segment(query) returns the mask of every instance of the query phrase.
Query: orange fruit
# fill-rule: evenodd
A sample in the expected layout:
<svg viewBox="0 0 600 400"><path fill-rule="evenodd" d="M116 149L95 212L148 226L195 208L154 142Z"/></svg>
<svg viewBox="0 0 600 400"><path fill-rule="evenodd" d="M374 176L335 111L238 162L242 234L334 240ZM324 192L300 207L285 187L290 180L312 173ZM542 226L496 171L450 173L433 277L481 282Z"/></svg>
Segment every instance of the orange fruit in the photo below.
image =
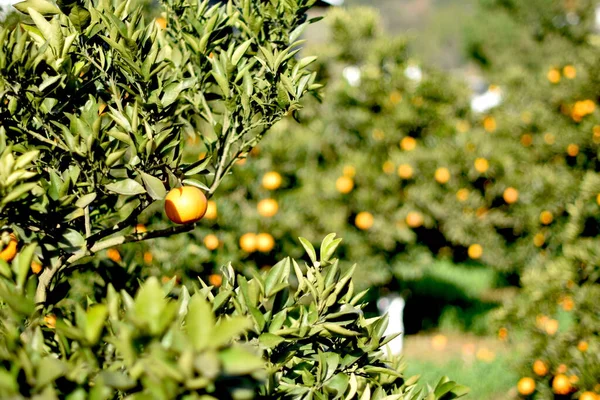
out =
<svg viewBox="0 0 600 400"><path fill-rule="evenodd" d="M583 392L579 397L579 400L598 400L598 396L594 393L590 391L585 391L587 392Z"/></svg>
<svg viewBox="0 0 600 400"><path fill-rule="evenodd" d="M519 193L516 188L510 187L503 192L503 197L504 201L508 204L513 204L517 202L519 195Z"/></svg>
<svg viewBox="0 0 600 400"><path fill-rule="evenodd" d="M411 165L407 164L402 164L398 166L397 172L399 177L403 179L408 179L412 178L413 174L413 169Z"/></svg>
<svg viewBox="0 0 600 400"><path fill-rule="evenodd" d="M546 322L545 326L545 330L548 335L553 335L558 331L559 325L558 321L554 319L550 319Z"/></svg>
<svg viewBox="0 0 600 400"><path fill-rule="evenodd" d="M262 185L265 189L270 190L274 190L278 189L281 185L282 181L282 177L281 176L278 172L272 171L265 174L262 179Z"/></svg>
<svg viewBox="0 0 600 400"><path fill-rule="evenodd" d="M31 265L31 269L33 273L34 274L38 274L42 271L43 267L41 264L35 261L32 261Z"/></svg>
<svg viewBox="0 0 600 400"><path fill-rule="evenodd" d="M491 133L495 132L497 128L497 124L495 118L491 116L487 116L489 117L484 118L483 124L484 128L487 132Z"/></svg>
<svg viewBox="0 0 600 400"><path fill-rule="evenodd" d="M600 204L600 195L599 193L596 197L596 201L599 206Z"/></svg>
<svg viewBox="0 0 600 400"><path fill-rule="evenodd" d="M390 95L390 102L395 105L396 104L400 103L402 99L402 95L401 93L397 91L393 91Z"/></svg>
<svg viewBox="0 0 600 400"><path fill-rule="evenodd" d="M538 233L534 236L533 241L535 246L537 247L541 247L544 245L545 241L545 235L542 233Z"/></svg>
<svg viewBox="0 0 600 400"><path fill-rule="evenodd" d="M257 250L263 253L267 253L271 251L274 247L275 245L275 241L273 237L273 236L268 233L261 233L257 235L256 244Z"/></svg>
<svg viewBox="0 0 600 400"><path fill-rule="evenodd" d="M485 173L489 168L489 163L487 159L483 158L477 158L474 163L475 169L480 173Z"/></svg>
<svg viewBox="0 0 600 400"><path fill-rule="evenodd" d="M371 228L373 226L374 222L374 218L372 214L368 212L361 212L359 213L358 213L355 219L355 224L359 229L363 230L367 230Z"/></svg>
<svg viewBox="0 0 600 400"><path fill-rule="evenodd" d="M400 145L401 149L407 151L411 151L415 149L417 145L416 139L412 137L408 136L406 137L405 137L401 140Z"/></svg>
<svg viewBox="0 0 600 400"><path fill-rule="evenodd" d="M468 256L473 259L480 259L483 254L483 249L481 245L479 244L473 244L468 247Z"/></svg>
<svg viewBox="0 0 600 400"><path fill-rule="evenodd" d="M118 250L114 248L112 248L107 250L107 257L114 262L117 263L121 262L122 260L121 256Z"/></svg>
<svg viewBox="0 0 600 400"><path fill-rule="evenodd" d="M574 385L578 383L579 381L579 377L576 375L573 375L569 376L569 381Z"/></svg>
<svg viewBox="0 0 600 400"><path fill-rule="evenodd" d="M240 237L239 244L241 249L248 253L256 252L257 248L257 235L253 233L246 233Z"/></svg>
<svg viewBox="0 0 600 400"><path fill-rule="evenodd" d="M541 376L545 376L548 372L548 367L546 363L541 360L536 360L533 365L533 370L536 375Z"/></svg>
<svg viewBox="0 0 600 400"><path fill-rule="evenodd" d="M572 390L572 386L570 380L566 375L562 374L557 374L554 378L552 382L552 389L555 394L561 395L565 395L569 394Z"/></svg>
<svg viewBox="0 0 600 400"><path fill-rule="evenodd" d="M277 214L279 207L277 201L274 199L263 199L258 203L257 208L258 211L261 216L266 217L272 217Z"/></svg>
<svg viewBox="0 0 600 400"><path fill-rule="evenodd" d="M575 144L569 144L567 148L567 154L572 157L574 157L578 155L579 153L579 146Z"/></svg>
<svg viewBox="0 0 600 400"><path fill-rule="evenodd" d="M546 210L544 211L542 211L540 215L540 222L545 225L548 225L552 223L553 221L553 216L551 212Z"/></svg>
<svg viewBox="0 0 600 400"><path fill-rule="evenodd" d="M393 162L388 160L389 161L384 162L383 166L382 167L383 172L389 175L390 173L391 175L394 171L395 167Z"/></svg>
<svg viewBox="0 0 600 400"><path fill-rule="evenodd" d="M572 311L575 305L575 304L571 296L565 296L561 301L560 303L562 307L565 311Z"/></svg>
<svg viewBox="0 0 600 400"><path fill-rule="evenodd" d="M213 234L208 234L210 235L206 235L203 241L207 249L212 251L218 248L220 244L220 242L217 236Z"/></svg>
<svg viewBox="0 0 600 400"><path fill-rule="evenodd" d="M435 179L438 183L443 184L447 183L450 179L450 172L447 168L443 167L439 168L435 171Z"/></svg>
<svg viewBox="0 0 600 400"><path fill-rule="evenodd" d="M49 314L44 317L44 322L46 326L52 329L55 329L57 320L56 316L53 314Z"/></svg>
<svg viewBox="0 0 600 400"><path fill-rule="evenodd" d="M570 65L568 65L563 68L563 75L568 79L575 79L577 74L577 72L574 66Z"/></svg>
<svg viewBox="0 0 600 400"><path fill-rule="evenodd" d="M219 274L210 274L208 278L209 284L216 287L220 287L222 283L222 276Z"/></svg>
<svg viewBox="0 0 600 400"><path fill-rule="evenodd" d="M414 211L412 211L407 214L406 218L406 222L409 227L413 228L417 228L423 225L423 217L421 213Z"/></svg>
<svg viewBox="0 0 600 400"><path fill-rule="evenodd" d="M544 141L549 145L551 145L555 143L555 136L551 133L546 133L544 136Z"/></svg>
<svg viewBox="0 0 600 400"><path fill-rule="evenodd" d="M134 227L134 232L137 233L143 233L147 232L147 230L144 224L137 224L135 228Z"/></svg>
<svg viewBox="0 0 600 400"><path fill-rule="evenodd" d="M352 179L348 176L343 176L339 177L336 181L336 187L337 191L343 194L347 194L351 192L352 191L354 187L354 183Z"/></svg>
<svg viewBox="0 0 600 400"><path fill-rule="evenodd" d="M504 327L501 327L498 332L498 337L500 340L505 341L508 337L508 329Z"/></svg>
<svg viewBox="0 0 600 400"><path fill-rule="evenodd" d="M553 68L549 70L547 74L547 78L551 83L555 84L559 83L561 79L561 75L559 70L554 68Z"/></svg>
<svg viewBox="0 0 600 400"><path fill-rule="evenodd" d="M146 264L148 264L152 263L153 259L153 256L151 252L147 251L143 253L143 259Z"/></svg>
<svg viewBox="0 0 600 400"><path fill-rule="evenodd" d="M207 204L206 214L205 212L204 218L208 220L216 220L218 215L218 211L217 204L214 200L209 200Z"/></svg>
<svg viewBox="0 0 600 400"><path fill-rule="evenodd" d="M469 194L470 194L468 189L464 188L462 188L458 190L456 194L457 199L461 202L466 202L464 201L468 200Z"/></svg>
<svg viewBox="0 0 600 400"><path fill-rule="evenodd" d="M589 346L589 344L585 341L580 341L577 346L578 350L582 352L586 352L588 350Z"/></svg>
<svg viewBox="0 0 600 400"><path fill-rule="evenodd" d="M528 377L524 377L519 380L517 386L518 392L523 396L528 396L534 393L535 391L536 384L534 380L532 378Z"/></svg>
<svg viewBox="0 0 600 400"><path fill-rule="evenodd" d="M432 347L437 350L442 350L446 347L448 340L446 336L441 334L437 334L439 335L435 335L432 339Z"/></svg>
<svg viewBox="0 0 600 400"><path fill-rule="evenodd" d="M199 189L193 186L182 186L184 187L174 188L168 193L165 199L165 211L168 218L173 222L177 224L187 224L197 222L205 215L207 208L207 199L203 192Z"/></svg>
<svg viewBox="0 0 600 400"><path fill-rule="evenodd" d="M343 175L348 177L353 178L356 174L356 170L354 166L351 165L347 165L343 167Z"/></svg>
<svg viewBox="0 0 600 400"><path fill-rule="evenodd" d="M13 260L17 253L18 242L16 237L15 235L11 233L9 243L3 247L2 251L0 253L0 259L1 259L7 262L11 262Z"/></svg>
<svg viewBox="0 0 600 400"><path fill-rule="evenodd" d="M533 143L533 136L530 134L523 134L520 140L521 144L525 147L528 147L532 145Z"/></svg>
<svg viewBox="0 0 600 400"><path fill-rule="evenodd" d="M165 29L167 25L167 22L165 18L163 17L159 17L155 19L156 26L157 25L160 29Z"/></svg>

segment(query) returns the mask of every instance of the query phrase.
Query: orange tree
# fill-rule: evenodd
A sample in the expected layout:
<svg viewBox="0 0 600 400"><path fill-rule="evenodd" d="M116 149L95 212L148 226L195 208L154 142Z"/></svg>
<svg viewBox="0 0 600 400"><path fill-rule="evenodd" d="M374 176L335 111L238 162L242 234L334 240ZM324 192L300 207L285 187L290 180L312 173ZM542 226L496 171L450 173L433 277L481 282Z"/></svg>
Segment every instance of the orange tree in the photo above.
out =
<svg viewBox="0 0 600 400"><path fill-rule="evenodd" d="M312 398L380 399L400 397L410 399L450 399L462 396L467 390L444 377L429 394L415 388L416 378L404 379L400 363L384 360L380 348L393 337L382 338L387 318L366 319L362 313L364 293L355 292L351 269L341 269L333 255L339 242L332 234L321 243L320 254L305 240L301 240L311 262L301 266L287 257L266 273L248 278L225 266L218 290L203 282L176 287L176 279L162 284L153 276L141 284L135 265L104 269L96 254L121 243L136 242L193 230L207 210L207 202L235 163L255 146L270 126L287 113L294 113L303 94L317 88L307 67L315 58L295 58L298 37L309 22L305 14L314 0L256 2L241 0L210 7L208 1L163 1L165 20L147 22L140 8L132 8L128 2L27 0L15 6L27 16L18 28L0 30L0 83L2 123L0 130L0 215L2 226L0 256L0 396L4 398L186 398L193 399ZM155 207L164 207L168 218L183 225L147 229L137 225L139 216ZM183 147L187 137L201 141L208 151L203 161L185 162Z"/></svg>

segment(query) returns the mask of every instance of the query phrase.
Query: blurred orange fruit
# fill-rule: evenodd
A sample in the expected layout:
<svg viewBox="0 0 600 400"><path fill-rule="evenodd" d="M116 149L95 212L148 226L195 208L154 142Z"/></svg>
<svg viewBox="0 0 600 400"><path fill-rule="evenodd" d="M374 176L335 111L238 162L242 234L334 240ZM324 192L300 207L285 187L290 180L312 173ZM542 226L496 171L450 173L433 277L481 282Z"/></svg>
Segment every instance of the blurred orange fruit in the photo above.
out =
<svg viewBox="0 0 600 400"><path fill-rule="evenodd" d="M504 327L501 327L498 332L498 337L500 340L505 341L508 337L508 329Z"/></svg>
<svg viewBox="0 0 600 400"><path fill-rule="evenodd" d="M256 242L256 246L257 250L263 253L267 253L271 251L274 247L275 245L275 241L273 237L273 236L268 233L261 233L257 235Z"/></svg>
<svg viewBox="0 0 600 400"><path fill-rule="evenodd" d="M483 347L477 351L476 357L477 359L485 362L490 363L494 361L496 356L495 353L487 348Z"/></svg>
<svg viewBox="0 0 600 400"><path fill-rule="evenodd" d="M586 352L588 350L589 346L589 344L585 341L580 341L577 346L578 350L582 352Z"/></svg>
<svg viewBox="0 0 600 400"><path fill-rule="evenodd" d="M575 305L575 304L571 296L565 296L561 301L561 305L564 310L567 311L572 311Z"/></svg>
<svg viewBox="0 0 600 400"><path fill-rule="evenodd" d="M541 247L544 245L545 241L545 236L544 234L540 232L535 235L533 239L534 245L537 247Z"/></svg>
<svg viewBox="0 0 600 400"><path fill-rule="evenodd" d="M547 78L551 83L555 84L559 83L561 79L561 75L559 70L555 68L553 68L549 70L547 74Z"/></svg>
<svg viewBox="0 0 600 400"><path fill-rule="evenodd" d="M435 172L435 179L438 183L442 184L446 184L450 179L451 175L450 176L450 172L447 168L443 167L439 167Z"/></svg>
<svg viewBox="0 0 600 400"><path fill-rule="evenodd" d="M483 158L477 158L474 163L475 169L480 173L485 173L489 168L489 163L487 159Z"/></svg>
<svg viewBox="0 0 600 400"><path fill-rule="evenodd" d="M159 17L155 19L155 21L156 25L161 29L165 29L167 26L167 20L163 17Z"/></svg>
<svg viewBox="0 0 600 400"><path fill-rule="evenodd" d="M555 394L561 395L565 395L569 394L572 390L572 386L570 380L566 375L562 374L557 374L554 378L552 382L552 389Z"/></svg>
<svg viewBox="0 0 600 400"><path fill-rule="evenodd" d="M556 372L559 374L563 374L567 372L568 368L566 364L561 364L557 367Z"/></svg>
<svg viewBox="0 0 600 400"><path fill-rule="evenodd" d="M354 184L353 179L348 176L343 176L339 177L336 181L336 187L337 191L343 194L347 194L351 192L354 188Z"/></svg>
<svg viewBox="0 0 600 400"><path fill-rule="evenodd" d="M470 193L468 189L464 188L462 188L458 190L456 194L457 199L461 202L465 202L468 198Z"/></svg>
<svg viewBox="0 0 600 400"><path fill-rule="evenodd" d="M253 233L245 233L240 237L239 244L241 249L248 253L251 253L256 251L257 247L257 235Z"/></svg>
<svg viewBox="0 0 600 400"><path fill-rule="evenodd" d="M350 165L347 165L343 167L343 175L353 178L356 174L356 170L354 166Z"/></svg>
<svg viewBox="0 0 600 400"><path fill-rule="evenodd" d="M532 135L527 133L527 134L522 135L520 141L521 143L524 147L528 147L532 145L533 143L533 137Z"/></svg>
<svg viewBox="0 0 600 400"><path fill-rule="evenodd" d="M392 174L394 171L395 167L393 162L388 160L389 161L384 162L383 166L382 167L383 172L387 174Z"/></svg>
<svg viewBox="0 0 600 400"><path fill-rule="evenodd" d="M109 259L116 263L120 262L122 259L120 254L118 250L113 248L107 250L107 255Z"/></svg>
<svg viewBox="0 0 600 400"><path fill-rule="evenodd" d="M136 234L137 233L143 233L147 232L147 229L145 225L143 224L137 224L134 230Z"/></svg>
<svg viewBox="0 0 600 400"><path fill-rule="evenodd" d="M400 103L402 99L402 95L401 93L397 91L393 91L390 95L390 100L393 105Z"/></svg>
<svg viewBox="0 0 600 400"><path fill-rule="evenodd" d="M184 186L170 190L165 199L165 211L168 218L173 222L177 224L187 224L199 221L205 214L207 207L207 199L203 192L199 189L193 186Z"/></svg>
<svg viewBox="0 0 600 400"><path fill-rule="evenodd" d="M32 261L31 266L31 270L33 273L34 274L39 274L42 270L43 266L39 263L35 261Z"/></svg>
<svg viewBox="0 0 600 400"><path fill-rule="evenodd" d="M600 195L599 193L596 197L596 201L599 206L600 204Z"/></svg>
<svg viewBox="0 0 600 400"><path fill-rule="evenodd" d="M214 200L209 200L207 204L207 207L206 212L204 216L207 220L216 220L218 216L218 211L217 204Z"/></svg>
<svg viewBox="0 0 600 400"><path fill-rule="evenodd" d="M364 211L359 213L358 213L356 217L355 218L355 224L359 229L363 230L367 230L369 229L373 226L374 222L374 218L372 214L368 212Z"/></svg>
<svg viewBox="0 0 600 400"><path fill-rule="evenodd" d="M272 217L276 215L278 211L279 207L277 201L274 199L268 198L270 199L264 199L259 202L257 206L258 213L262 216L265 217Z"/></svg>
<svg viewBox="0 0 600 400"><path fill-rule="evenodd" d="M548 335L553 335L558 331L559 325L558 321L554 319L550 319L546 322L545 326L545 330Z"/></svg>
<svg viewBox="0 0 600 400"><path fill-rule="evenodd" d="M270 190L274 190L278 189L281 185L282 181L282 177L279 173L274 171L270 171L265 174L262 179L262 185L265 189Z"/></svg>
<svg viewBox="0 0 600 400"><path fill-rule="evenodd" d="M222 283L222 276L219 274L210 274L208 278L209 284L216 287L220 287Z"/></svg>
<svg viewBox="0 0 600 400"><path fill-rule="evenodd" d="M579 146L575 144L569 144L567 148L567 154L572 157L574 157L578 155L579 153Z"/></svg>
<svg viewBox="0 0 600 400"><path fill-rule="evenodd" d="M446 347L448 340L446 336L441 334L438 334L433 337L431 342L432 346L435 350L442 350Z"/></svg>
<svg viewBox="0 0 600 400"><path fill-rule="evenodd" d="M549 145L551 145L555 143L555 136L551 133L546 133L544 136L544 141Z"/></svg>
<svg viewBox="0 0 600 400"><path fill-rule="evenodd" d="M534 380L532 378L528 377L524 377L519 380L517 385L517 389L519 393L523 396L528 396L534 393L536 385Z"/></svg>
<svg viewBox="0 0 600 400"><path fill-rule="evenodd" d="M147 251L143 253L143 259L146 264L148 264L152 263L153 259L153 256L151 252Z"/></svg>
<svg viewBox="0 0 600 400"><path fill-rule="evenodd" d="M487 132L492 133L496 131L497 129L497 124L495 118L491 116L489 116L484 118L483 123L484 128Z"/></svg>
<svg viewBox="0 0 600 400"><path fill-rule="evenodd" d="M10 236L9 243L5 245L0 253L0 259L1 259L7 262L11 262L13 260L17 253L18 242L16 237L15 235L11 233Z"/></svg>
<svg viewBox="0 0 600 400"><path fill-rule="evenodd" d="M508 187L503 193L503 197L504 201L508 204L512 204L516 203L519 197L519 193L518 190L512 187Z"/></svg>
<svg viewBox="0 0 600 400"><path fill-rule="evenodd" d="M408 179L412 178L414 172L412 166L408 164L402 164L398 166L397 172L399 177L403 179Z"/></svg>
<svg viewBox="0 0 600 400"><path fill-rule="evenodd" d="M468 247L468 256L472 259L478 259L482 257L483 253L483 247L479 244L473 244Z"/></svg>
<svg viewBox="0 0 600 400"><path fill-rule="evenodd" d="M540 222L545 225L548 225L552 223L553 221L553 216L551 212L546 210L544 211L542 211L540 215Z"/></svg>
<svg viewBox="0 0 600 400"><path fill-rule="evenodd" d="M598 396L594 393L590 391L585 391L587 392L583 392L579 397L579 400L598 400Z"/></svg>
<svg viewBox="0 0 600 400"><path fill-rule="evenodd" d="M533 370L536 375L541 376L545 376L548 372L549 371L548 367L544 361L540 360L536 360L533 365Z"/></svg>
<svg viewBox="0 0 600 400"><path fill-rule="evenodd" d="M212 251L218 248L220 244L220 242L217 236L213 234L210 234L206 235L203 241L207 249Z"/></svg>
<svg viewBox="0 0 600 400"><path fill-rule="evenodd" d="M57 317L53 314L49 314L44 317L44 322L46 326L52 329L55 329L57 320Z"/></svg>
<svg viewBox="0 0 600 400"><path fill-rule="evenodd" d="M407 151L411 151L415 149L417 145L416 139L412 137L408 136L406 137L405 137L401 140L400 145L401 149Z"/></svg>
<svg viewBox="0 0 600 400"><path fill-rule="evenodd" d="M407 214L406 218L406 222L409 227L413 228L417 228L423 225L423 217L421 213L414 211L412 211Z"/></svg>
<svg viewBox="0 0 600 400"><path fill-rule="evenodd" d="M568 79L575 79L577 74L577 72L574 66L570 65L568 65L563 68L563 75Z"/></svg>

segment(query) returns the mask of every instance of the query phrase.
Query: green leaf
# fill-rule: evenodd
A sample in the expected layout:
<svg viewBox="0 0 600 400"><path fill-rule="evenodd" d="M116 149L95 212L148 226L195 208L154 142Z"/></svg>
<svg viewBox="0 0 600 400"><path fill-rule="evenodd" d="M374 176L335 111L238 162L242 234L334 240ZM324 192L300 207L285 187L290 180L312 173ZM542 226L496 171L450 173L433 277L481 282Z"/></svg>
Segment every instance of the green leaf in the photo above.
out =
<svg viewBox="0 0 600 400"><path fill-rule="evenodd" d="M13 266L16 265L16 270L15 272L17 280L17 287L21 288L24 286L31 264L33 257L37 244L33 243L23 248L18 254L13 263Z"/></svg>
<svg viewBox="0 0 600 400"><path fill-rule="evenodd" d="M90 307L86 314L86 321L84 330L86 339L90 344L95 345L98 341L104 327L104 324L108 316L108 307L103 304L97 304Z"/></svg>
<svg viewBox="0 0 600 400"><path fill-rule="evenodd" d="M105 188L109 191L114 192L121 195L136 195L146 193L146 191L143 186L136 181L130 178L113 183L106 185Z"/></svg>
<svg viewBox="0 0 600 400"><path fill-rule="evenodd" d="M204 349L209 345L212 332L215 326L215 318L212 312L210 304L199 294L195 294L190 300L188 312L186 316L186 323L188 335L195 349L199 351Z"/></svg>
<svg viewBox="0 0 600 400"><path fill-rule="evenodd" d="M246 52L252 42L252 39L250 39L245 42L239 45L237 49L235 50L231 59L231 64L232 62L233 66L237 66L238 63L242 57Z"/></svg>
<svg viewBox="0 0 600 400"><path fill-rule="evenodd" d="M310 242L306 239L302 237L299 237L299 240L306 251L310 258L313 263L313 265L317 263L317 259L316 252L314 248Z"/></svg>
<svg viewBox="0 0 600 400"><path fill-rule="evenodd" d="M141 172L141 176L148 194L155 200L160 200L164 199L167 193L163 182L159 179L153 176L143 172Z"/></svg>
<svg viewBox="0 0 600 400"><path fill-rule="evenodd" d="M46 15L52 15L60 13L60 9L51 2L46 0L27 0L14 4L14 7L19 11L23 13L28 14L28 9L30 8L36 10L39 14Z"/></svg>
<svg viewBox="0 0 600 400"><path fill-rule="evenodd" d="M252 327L252 322L246 317L240 316L236 316L228 319L221 319L212 333L212 338L210 342L210 347L220 347L225 345Z"/></svg>
<svg viewBox="0 0 600 400"><path fill-rule="evenodd" d="M91 15L88 10L76 4L72 8L69 14L69 19L77 29L80 32L84 29L89 25L91 19Z"/></svg>
<svg viewBox="0 0 600 400"><path fill-rule="evenodd" d="M235 376L248 374L264 369L264 362L262 358L240 347L236 346L224 350L219 353L219 357L226 374Z"/></svg>
<svg viewBox="0 0 600 400"><path fill-rule="evenodd" d="M67 372L67 368L65 364L61 361L51 356L49 356L44 358L39 362L37 370L36 382L35 389L40 389L53 382L58 378L62 376Z"/></svg>
<svg viewBox="0 0 600 400"><path fill-rule="evenodd" d="M88 206L90 204L96 199L97 195L96 193L90 193L83 196L76 201L75 205L80 208L84 208Z"/></svg>
<svg viewBox="0 0 600 400"><path fill-rule="evenodd" d="M23 168L27 166L34 160L38 157L39 153L40 153L39 150L34 150L25 153L18 157L15 162L14 169L19 169Z"/></svg>
<svg viewBox="0 0 600 400"><path fill-rule="evenodd" d="M18 186L13 189L2 199L1 204L4 205L9 203L17 199L23 195L23 194L27 193L29 194L32 190L38 186L35 182L28 183L22 184Z"/></svg>
<svg viewBox="0 0 600 400"><path fill-rule="evenodd" d="M259 336L259 341L262 346L269 348L273 348L286 340L280 336L270 333L264 333Z"/></svg>
<svg viewBox="0 0 600 400"><path fill-rule="evenodd" d="M333 255L339 244L342 240L341 238L335 239L336 233L332 233L327 235L323 241L321 245L320 252L320 258L321 262L325 262L330 260L331 256Z"/></svg>

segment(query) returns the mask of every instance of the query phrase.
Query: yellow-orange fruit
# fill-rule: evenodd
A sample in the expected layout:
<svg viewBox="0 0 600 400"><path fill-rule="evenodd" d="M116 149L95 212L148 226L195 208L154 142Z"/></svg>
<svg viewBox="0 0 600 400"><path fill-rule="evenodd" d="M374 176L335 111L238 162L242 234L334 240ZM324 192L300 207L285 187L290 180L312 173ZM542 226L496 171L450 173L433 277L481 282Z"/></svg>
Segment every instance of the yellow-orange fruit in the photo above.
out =
<svg viewBox="0 0 600 400"><path fill-rule="evenodd" d="M562 307L565 311L572 311L575 305L573 298L570 296L565 296L560 303Z"/></svg>
<svg viewBox="0 0 600 400"><path fill-rule="evenodd" d="M567 372L567 368L568 369L566 364L561 364L557 367L556 372L559 374L563 374Z"/></svg>
<svg viewBox="0 0 600 400"><path fill-rule="evenodd" d="M393 91L390 95L390 102L395 105L396 104L400 103L402 99L402 95L401 93L397 91Z"/></svg>
<svg viewBox="0 0 600 400"><path fill-rule="evenodd" d="M407 214L406 218L406 222L409 227L413 228L417 228L423 225L423 217L421 213L414 211L412 211Z"/></svg>
<svg viewBox="0 0 600 400"><path fill-rule="evenodd" d="M497 124L495 118L491 116L487 116L489 117L484 118L483 124L484 128L487 132L491 133L495 132L497 128Z"/></svg>
<svg viewBox="0 0 600 400"><path fill-rule="evenodd" d="M116 263L120 262L122 259L120 254L118 250L113 248L107 250L107 255L109 259Z"/></svg>
<svg viewBox="0 0 600 400"><path fill-rule="evenodd" d="M147 232L147 229L144 224L137 224L134 230L136 234L137 233L143 233Z"/></svg>
<svg viewBox="0 0 600 400"><path fill-rule="evenodd" d="M414 172L412 166L408 164L402 164L398 166L397 172L399 177L403 179L408 179L412 178Z"/></svg>
<svg viewBox="0 0 600 400"><path fill-rule="evenodd" d="M351 192L352 191L354 187L354 183L352 179L348 176L343 176L339 177L336 181L336 190L341 193L343 194L347 194Z"/></svg>
<svg viewBox="0 0 600 400"><path fill-rule="evenodd" d="M358 213L355 219L355 224L359 229L363 230L367 230L371 228L373 226L374 222L374 218L372 214L368 212L361 212L359 213Z"/></svg>
<svg viewBox="0 0 600 400"><path fill-rule="evenodd" d="M563 68L563 75L568 79L575 79L577 74L577 72L574 66L570 65L568 65Z"/></svg>
<svg viewBox="0 0 600 400"><path fill-rule="evenodd" d="M437 334L439 335L435 335L432 339L432 347L437 350L442 350L446 347L448 340L446 336L441 334Z"/></svg>
<svg viewBox="0 0 600 400"><path fill-rule="evenodd" d="M528 377L524 377L519 380L517 386L518 392L523 396L528 396L534 393L536 385L535 382L532 378Z"/></svg>
<svg viewBox="0 0 600 400"><path fill-rule="evenodd" d="M582 352L586 352L588 350L589 346L589 344L585 341L580 341L577 346L578 350Z"/></svg>
<svg viewBox="0 0 600 400"><path fill-rule="evenodd" d="M483 158L477 158L474 163L475 169L480 173L485 173L489 168L489 163L487 159Z"/></svg>
<svg viewBox="0 0 600 400"><path fill-rule="evenodd" d="M535 235L533 239L534 245L537 247L541 247L544 245L545 241L545 236L544 234L540 232Z"/></svg>
<svg viewBox="0 0 600 400"><path fill-rule="evenodd" d="M204 218L208 220L213 220L217 219L218 215L218 211L217 204L214 200L209 200L207 204L206 214L205 212Z"/></svg>
<svg viewBox="0 0 600 400"><path fill-rule="evenodd" d="M572 391L572 387L571 383L569 379L566 375L562 374L557 374L554 378L552 382L552 389L555 394L563 395L567 395Z"/></svg>
<svg viewBox="0 0 600 400"><path fill-rule="evenodd" d="M258 213L262 216L265 217L272 217L276 215L279 209L278 202L274 199L269 199L271 198L267 199L264 199L259 202L257 206Z"/></svg>
<svg viewBox="0 0 600 400"><path fill-rule="evenodd" d="M257 235L253 233L246 233L240 237L239 244L241 249L248 253L256 252L257 248Z"/></svg>
<svg viewBox="0 0 600 400"><path fill-rule="evenodd" d="M350 165L347 165L343 167L343 175L352 178L356 175L356 170L354 166Z"/></svg>
<svg viewBox="0 0 600 400"><path fill-rule="evenodd" d="M579 400L599 400L599 397L594 393L590 391L585 391L587 392L584 392L580 395Z"/></svg>
<svg viewBox="0 0 600 400"><path fill-rule="evenodd" d="M567 153L570 157L574 157L578 155L579 153L579 146L576 144L569 144L567 148Z"/></svg>
<svg viewBox="0 0 600 400"><path fill-rule="evenodd" d="M599 206L600 204L600 195L599 193L596 197L596 201Z"/></svg>
<svg viewBox="0 0 600 400"><path fill-rule="evenodd" d="M540 360L536 360L533 365L533 370L536 375L540 376L544 376L549 372L548 367L544 361Z"/></svg>
<svg viewBox="0 0 600 400"><path fill-rule="evenodd" d="M456 194L457 199L461 202L465 202L468 198L470 193L468 189L464 188L462 188L458 190Z"/></svg>
<svg viewBox="0 0 600 400"><path fill-rule="evenodd" d="M542 211L540 215L540 222L545 225L548 225L552 223L553 221L553 216L551 212L546 210L544 211Z"/></svg>
<svg viewBox="0 0 600 400"><path fill-rule="evenodd" d="M383 164L382 168L383 172L389 175L393 173L395 168L394 163L391 161L388 160Z"/></svg>
<svg viewBox="0 0 600 400"><path fill-rule="evenodd" d="M545 330L548 335L553 335L558 331L559 325L558 321L554 319L550 319L546 322L545 326Z"/></svg>
<svg viewBox="0 0 600 400"><path fill-rule="evenodd" d="M155 22L158 27L162 29L165 29L167 26L167 22L165 18L163 17L159 17L155 19Z"/></svg>
<svg viewBox="0 0 600 400"><path fill-rule="evenodd" d="M503 193L503 197L504 201L508 204L512 204L516 203L519 197L519 193L518 190L512 187L508 187Z"/></svg>
<svg viewBox="0 0 600 400"><path fill-rule="evenodd" d="M442 168L438 168L435 172L435 179L438 183L443 184L447 183L450 179L451 175L450 176L450 172L447 168L443 167L440 167Z"/></svg>
<svg viewBox="0 0 600 400"><path fill-rule="evenodd" d="M209 234L207 235L206 235L203 241L207 249L212 251L213 250L217 249L219 246L220 242L217 236L213 234Z"/></svg>
<svg viewBox="0 0 600 400"><path fill-rule="evenodd" d="M257 250L263 253L267 253L271 251L274 247L275 245L275 241L273 237L273 236L268 233L261 233L257 235L256 245L257 249Z"/></svg>
<svg viewBox="0 0 600 400"><path fill-rule="evenodd" d="M498 337L500 340L505 341L508 337L508 329L504 327L501 327L498 332Z"/></svg>
<svg viewBox="0 0 600 400"><path fill-rule="evenodd" d="M559 83L561 79L561 75L559 70L554 68L553 68L549 70L547 74L547 78L550 82L554 84Z"/></svg>
<svg viewBox="0 0 600 400"><path fill-rule="evenodd" d="M555 136L551 133L546 133L544 136L544 140L546 144L551 145L555 143Z"/></svg>
<svg viewBox="0 0 600 400"><path fill-rule="evenodd" d="M187 224L197 222L205 215L207 208L207 199L203 192L199 189L193 186L182 186L184 187L174 188L168 193L165 199L165 211L168 218L173 222L177 224Z"/></svg>
<svg viewBox="0 0 600 400"><path fill-rule="evenodd" d="M35 261L32 261L31 266L31 271L35 274L37 275L38 274L42 271L43 267L41 264Z"/></svg>
<svg viewBox="0 0 600 400"><path fill-rule="evenodd" d="M281 176L278 172L272 171L265 174L262 179L262 185L265 189L270 190L274 190L278 189L281 185L282 181L282 177Z"/></svg>
<svg viewBox="0 0 600 400"><path fill-rule="evenodd" d="M405 137L401 140L400 145L401 149L407 151L411 151L415 149L417 145L416 139L412 137L408 136L406 137Z"/></svg>
<svg viewBox="0 0 600 400"><path fill-rule="evenodd" d="M152 263L153 259L153 256L151 252L147 251L143 253L143 259L146 264L148 264Z"/></svg>
<svg viewBox="0 0 600 400"><path fill-rule="evenodd" d="M0 253L0 259L1 259L7 262L11 262L13 260L17 253L18 242L15 235L11 233L9 243L5 246L4 247Z"/></svg>
<svg viewBox="0 0 600 400"><path fill-rule="evenodd" d="M475 259L480 259L483 254L483 249L481 245L479 244L473 244L468 247L468 254L470 258Z"/></svg>
<svg viewBox="0 0 600 400"><path fill-rule="evenodd" d="M56 316L53 314L49 314L44 317L44 322L46 326L52 329L55 329L57 320Z"/></svg>
<svg viewBox="0 0 600 400"><path fill-rule="evenodd" d="M208 278L209 284L216 287L220 287L222 283L222 276L219 274L210 274Z"/></svg>
<svg viewBox="0 0 600 400"><path fill-rule="evenodd" d="M528 147L532 145L533 143L533 136L530 134L526 134L522 135L520 141L521 143L524 147Z"/></svg>

